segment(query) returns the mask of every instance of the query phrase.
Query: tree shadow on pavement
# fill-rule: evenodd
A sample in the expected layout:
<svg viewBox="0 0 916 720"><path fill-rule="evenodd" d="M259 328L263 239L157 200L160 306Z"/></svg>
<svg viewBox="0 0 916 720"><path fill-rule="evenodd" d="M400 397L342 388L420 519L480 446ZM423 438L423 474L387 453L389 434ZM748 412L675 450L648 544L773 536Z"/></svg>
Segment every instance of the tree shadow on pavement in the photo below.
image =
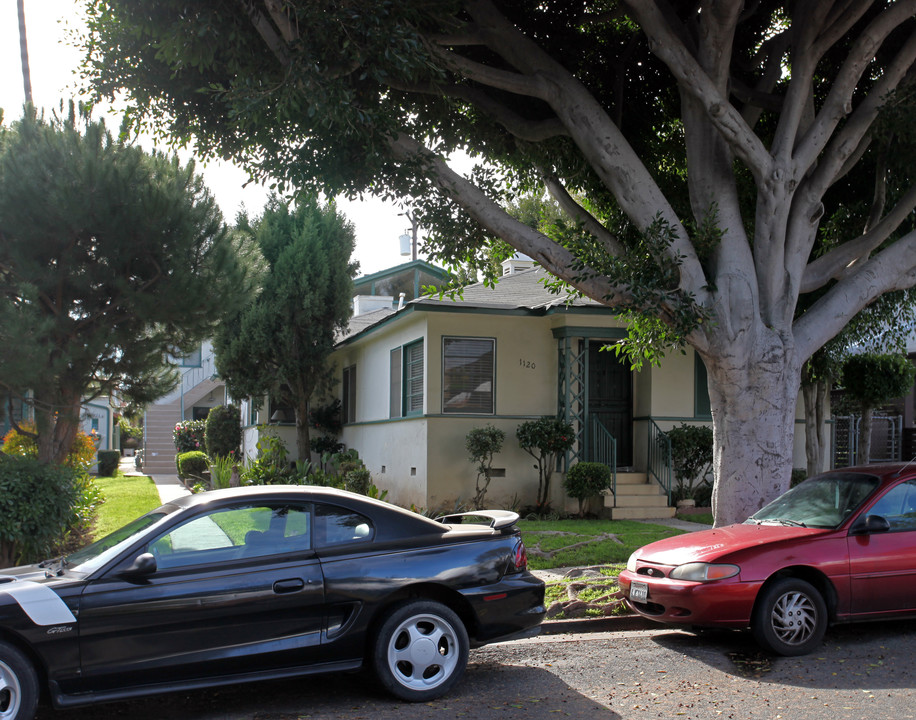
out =
<svg viewBox="0 0 916 720"><path fill-rule="evenodd" d="M916 621L889 621L840 625L829 628L821 646L811 654L798 657L775 656L764 651L755 643L750 633L717 629L693 631L669 632L653 637L653 641L671 651L677 652L731 675L765 682L808 688L841 689L856 689L866 685L873 687L910 689L916 685L916 666L911 662L916 650Z"/></svg>
<svg viewBox="0 0 916 720"><path fill-rule="evenodd" d="M460 716L471 720L498 717L502 720L554 720L565 717L621 720L619 715L583 695L545 669L484 662L470 662L463 680L447 696L433 702L413 704L395 700L379 689L373 677L367 672L254 683L191 693L163 694L150 698L58 711L43 705L36 720L163 720L303 720L307 719L338 720L430 720Z"/></svg>

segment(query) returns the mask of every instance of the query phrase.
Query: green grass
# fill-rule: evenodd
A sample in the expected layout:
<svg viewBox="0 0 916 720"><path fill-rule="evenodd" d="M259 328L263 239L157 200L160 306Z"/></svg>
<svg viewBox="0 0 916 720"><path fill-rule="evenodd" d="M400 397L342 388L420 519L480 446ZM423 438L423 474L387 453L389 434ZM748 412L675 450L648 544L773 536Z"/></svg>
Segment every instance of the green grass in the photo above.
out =
<svg viewBox="0 0 916 720"><path fill-rule="evenodd" d="M670 527L631 521L580 520L544 521L522 520L519 524L529 557L529 566L534 569L543 569L625 563L631 553L638 548L651 542L684 532Z"/></svg>
<svg viewBox="0 0 916 720"><path fill-rule="evenodd" d="M162 504L157 490L151 478L142 476L123 476L119 470L115 477L96 477L93 481L103 494L106 501L99 506L95 526L93 530L93 539L101 538L147 512L158 507Z"/></svg>
<svg viewBox="0 0 916 720"><path fill-rule="evenodd" d="M708 525L712 525L714 522L714 516L710 513L703 513L701 514L693 513L691 514L677 514L675 518L685 521Z"/></svg>

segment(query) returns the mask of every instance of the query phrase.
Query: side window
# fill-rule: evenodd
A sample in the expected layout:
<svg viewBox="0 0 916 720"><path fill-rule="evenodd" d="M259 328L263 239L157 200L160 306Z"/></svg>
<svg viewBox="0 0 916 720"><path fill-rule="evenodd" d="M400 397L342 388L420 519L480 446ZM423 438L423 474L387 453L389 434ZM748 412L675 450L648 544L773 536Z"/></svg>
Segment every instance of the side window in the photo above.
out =
<svg viewBox="0 0 916 720"><path fill-rule="evenodd" d="M245 505L216 511L190 520L156 539L147 549L156 557L158 568L165 569L201 565L255 557L301 552L311 548L311 525L312 513L310 505L290 505L270 506Z"/></svg>
<svg viewBox="0 0 916 720"><path fill-rule="evenodd" d="M368 518L358 513L340 507L325 505L316 505L315 510L315 541L316 547L326 547L353 543L370 542L374 536L374 528Z"/></svg>
<svg viewBox="0 0 916 720"><path fill-rule="evenodd" d="M892 488L878 500L867 513L873 515L879 515L885 518L890 525L890 532L912 531L916 529L916 481L908 481Z"/></svg>

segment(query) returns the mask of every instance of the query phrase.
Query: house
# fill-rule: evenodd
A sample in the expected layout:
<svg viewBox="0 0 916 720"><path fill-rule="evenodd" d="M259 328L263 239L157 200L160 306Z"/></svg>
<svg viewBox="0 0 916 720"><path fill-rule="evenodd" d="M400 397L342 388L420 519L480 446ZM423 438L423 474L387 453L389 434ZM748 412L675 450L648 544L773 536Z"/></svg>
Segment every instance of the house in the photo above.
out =
<svg viewBox="0 0 916 720"><path fill-rule="evenodd" d="M548 275L524 257L506 262L503 276L493 289L480 284L466 287L461 298L418 297L393 307L392 300L375 299L381 306L354 299L356 314L332 356L340 382L336 393L342 403L342 443L358 451L378 487L388 491L387 500L403 505L448 511L472 499L477 475L465 449L465 437L472 428L493 424L507 434L503 450L494 460L495 475L486 503L503 507L532 505L538 481L533 458L518 447L515 431L522 422L540 417L560 415L574 424L577 442L565 465L581 460L606 462L615 470L615 492L604 500L612 517L658 517L674 513L659 483L670 471L662 460L663 431L684 422L711 424L705 367L693 352L670 354L659 367L647 367L636 373L608 347L626 336L626 326L611 310L589 299L553 294L543 284ZM562 490L562 472L555 472L552 481L552 506L576 509ZM804 466L804 433L796 432L795 466Z"/></svg>

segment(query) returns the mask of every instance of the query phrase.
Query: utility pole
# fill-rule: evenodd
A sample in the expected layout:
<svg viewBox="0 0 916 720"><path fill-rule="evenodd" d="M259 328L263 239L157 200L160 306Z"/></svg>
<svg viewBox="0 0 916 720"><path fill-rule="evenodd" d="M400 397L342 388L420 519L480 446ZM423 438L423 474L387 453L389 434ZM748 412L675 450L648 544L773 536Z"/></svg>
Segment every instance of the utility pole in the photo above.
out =
<svg viewBox="0 0 916 720"><path fill-rule="evenodd" d="M28 55L26 29L24 4L24 0L17 0L17 5L19 28L22 70L25 101L28 104L33 104Z"/></svg>

